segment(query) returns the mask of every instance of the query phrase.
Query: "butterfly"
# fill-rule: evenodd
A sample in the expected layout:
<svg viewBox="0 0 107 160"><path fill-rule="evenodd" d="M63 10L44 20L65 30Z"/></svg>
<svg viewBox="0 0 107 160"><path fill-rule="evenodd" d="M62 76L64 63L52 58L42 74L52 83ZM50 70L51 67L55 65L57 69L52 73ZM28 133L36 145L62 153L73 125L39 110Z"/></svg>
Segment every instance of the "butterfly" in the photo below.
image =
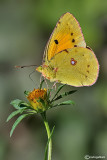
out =
<svg viewBox="0 0 107 160"><path fill-rule="evenodd" d="M50 37L45 49L43 59L43 64L35 69L37 70L37 71L42 73L42 74L45 78L50 80L52 82L57 82L77 87L85 86L89 86L93 85L96 81L98 77L99 71L99 64L97 59L93 51L88 47L86 47L86 45L83 34L82 33L81 28L78 22L75 18L71 13L68 12L61 16L54 29Z"/></svg>

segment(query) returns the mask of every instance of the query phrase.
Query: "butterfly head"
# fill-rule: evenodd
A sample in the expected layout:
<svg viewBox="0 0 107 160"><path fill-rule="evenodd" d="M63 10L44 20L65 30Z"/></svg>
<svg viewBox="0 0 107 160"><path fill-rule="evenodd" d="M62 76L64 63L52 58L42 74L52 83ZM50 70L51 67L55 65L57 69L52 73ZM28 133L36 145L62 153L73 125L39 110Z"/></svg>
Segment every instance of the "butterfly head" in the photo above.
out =
<svg viewBox="0 0 107 160"><path fill-rule="evenodd" d="M36 68L37 71L41 73L43 73L45 69L46 71L48 69L48 65L43 64L43 65L40 66Z"/></svg>
<svg viewBox="0 0 107 160"><path fill-rule="evenodd" d="M40 66L36 68L37 71L42 73L42 71L43 67L41 66Z"/></svg>
<svg viewBox="0 0 107 160"><path fill-rule="evenodd" d="M46 78L50 80L54 79L56 76L56 70L51 66L49 66L44 64L35 69L39 72L43 74L42 75Z"/></svg>

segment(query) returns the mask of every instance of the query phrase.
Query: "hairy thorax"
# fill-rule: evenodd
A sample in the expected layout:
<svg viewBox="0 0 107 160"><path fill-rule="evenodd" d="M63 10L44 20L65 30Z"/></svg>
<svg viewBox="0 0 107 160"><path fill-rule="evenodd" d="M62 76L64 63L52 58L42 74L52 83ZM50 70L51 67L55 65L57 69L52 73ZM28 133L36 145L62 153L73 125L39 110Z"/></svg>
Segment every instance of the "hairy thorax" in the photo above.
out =
<svg viewBox="0 0 107 160"><path fill-rule="evenodd" d="M42 65L35 69L37 70L37 71L42 73L43 76L51 81L55 81L56 77L56 75L57 69L52 67L53 66L42 64L44 65Z"/></svg>

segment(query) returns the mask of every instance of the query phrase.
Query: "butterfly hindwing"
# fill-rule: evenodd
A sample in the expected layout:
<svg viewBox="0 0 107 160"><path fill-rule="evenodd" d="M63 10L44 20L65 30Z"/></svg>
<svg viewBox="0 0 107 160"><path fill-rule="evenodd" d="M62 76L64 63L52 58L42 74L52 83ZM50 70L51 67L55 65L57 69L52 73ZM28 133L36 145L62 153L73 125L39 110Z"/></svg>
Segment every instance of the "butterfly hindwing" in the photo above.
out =
<svg viewBox="0 0 107 160"><path fill-rule="evenodd" d="M45 56L44 60L46 61L50 61L54 55L61 51L65 49L76 47L84 47L85 49L86 45L86 44L80 27L78 22L74 17L73 15L68 12L62 16L61 17L57 23L55 29L54 29L52 34L49 40L45 49L45 53L44 54Z"/></svg>
<svg viewBox="0 0 107 160"><path fill-rule="evenodd" d="M78 47L77 48L67 49L67 53L66 51L63 51L54 56L54 58L50 61L49 66L50 66L56 69L57 72L56 73L55 81L59 81L62 83L74 86L87 86L91 85L95 83L98 76L99 67L97 59L94 53L90 49Z"/></svg>

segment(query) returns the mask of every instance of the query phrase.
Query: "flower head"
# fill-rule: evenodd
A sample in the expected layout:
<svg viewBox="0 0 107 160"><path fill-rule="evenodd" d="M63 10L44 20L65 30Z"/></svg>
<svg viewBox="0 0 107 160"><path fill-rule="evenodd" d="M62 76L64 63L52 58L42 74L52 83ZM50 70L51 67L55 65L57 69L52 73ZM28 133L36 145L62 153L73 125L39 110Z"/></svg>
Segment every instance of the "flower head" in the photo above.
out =
<svg viewBox="0 0 107 160"><path fill-rule="evenodd" d="M29 101L31 105L34 109L38 111L39 110L45 111L47 108L47 91L44 87L44 89L35 89L31 92L28 94L27 98Z"/></svg>
<svg viewBox="0 0 107 160"><path fill-rule="evenodd" d="M46 111L54 107L57 107L63 105L70 105L75 103L71 100L63 101L59 103L58 100L63 98L64 97L74 93L76 90L69 91L59 95L59 93L61 90L65 85L60 85L57 90L56 90L54 95L52 97L51 91L52 93L53 89L49 89L47 90L44 88L43 90L42 87L44 80L40 83L40 85L39 89L34 89L33 91L29 92L30 91L25 91L24 93L26 97L30 103L28 103L22 100L16 99L12 101L11 100L11 105L17 110L15 111L14 111L8 116L7 121L8 121L12 118L18 114L20 114L20 115L13 125L10 134L11 137L13 133L13 132L16 127L20 122L23 119L28 116L35 114L41 114L43 118L44 117L46 116Z"/></svg>

